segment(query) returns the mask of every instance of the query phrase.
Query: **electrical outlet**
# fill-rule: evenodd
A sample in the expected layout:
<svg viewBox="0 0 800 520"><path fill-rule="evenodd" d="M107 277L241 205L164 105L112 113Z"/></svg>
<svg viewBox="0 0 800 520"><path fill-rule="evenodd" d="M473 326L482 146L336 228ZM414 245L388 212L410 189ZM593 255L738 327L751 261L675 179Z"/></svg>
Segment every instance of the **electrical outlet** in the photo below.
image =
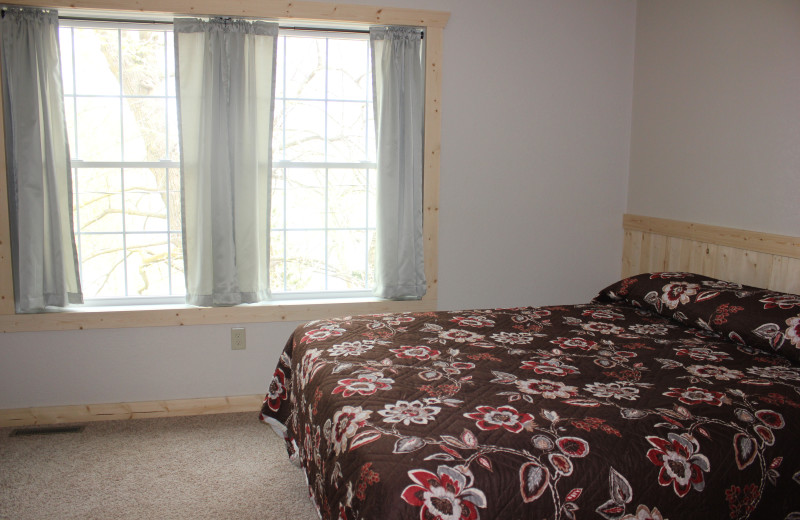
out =
<svg viewBox="0 0 800 520"><path fill-rule="evenodd" d="M244 350L246 347L246 342L245 327L235 327L231 329L231 350Z"/></svg>

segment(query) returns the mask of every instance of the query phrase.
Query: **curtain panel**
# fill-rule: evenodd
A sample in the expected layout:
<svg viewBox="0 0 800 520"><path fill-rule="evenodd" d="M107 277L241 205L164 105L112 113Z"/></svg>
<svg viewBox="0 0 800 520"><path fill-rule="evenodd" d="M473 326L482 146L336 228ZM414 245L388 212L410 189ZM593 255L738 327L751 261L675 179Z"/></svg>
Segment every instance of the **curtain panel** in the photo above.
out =
<svg viewBox="0 0 800 520"><path fill-rule="evenodd" d="M60 306L83 302L73 227L70 158L64 109L58 37L58 20L56 12L25 8L6 8L0 23L2 38L2 71L5 135L15 306L18 313L42 311L46 306Z"/></svg>
<svg viewBox="0 0 800 520"><path fill-rule="evenodd" d="M373 67L373 84L377 147L377 164L376 279L375 296L391 299L420 299L427 290L424 267L423 238L423 153L425 72L422 33L420 29L407 27L372 27L370 33Z"/></svg>
<svg viewBox="0 0 800 520"><path fill-rule="evenodd" d="M269 297L268 272L272 129L278 25L271 23L217 18L207 21L196 19L176 19L174 23L181 152L184 262L188 304L204 306L231 305L261 301Z"/></svg>

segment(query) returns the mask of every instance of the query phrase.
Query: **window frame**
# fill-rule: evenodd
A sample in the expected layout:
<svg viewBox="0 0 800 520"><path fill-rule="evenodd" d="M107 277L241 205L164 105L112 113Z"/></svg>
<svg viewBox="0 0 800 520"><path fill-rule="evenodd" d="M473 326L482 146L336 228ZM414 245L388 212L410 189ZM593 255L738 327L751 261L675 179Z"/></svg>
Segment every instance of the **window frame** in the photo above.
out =
<svg viewBox="0 0 800 520"><path fill-rule="evenodd" d="M316 300L274 301L231 307L197 307L185 305L163 305L109 308L105 307L67 308L36 314L15 314L11 259L5 152L4 146L0 146L0 332L71 330L264 322L305 321L329 316L374 313L435 310L437 306L438 272L438 218L441 130L441 68L443 32L449 18L448 12L402 8L310 2L287 3L259 0L244 0L231 4L220 3L215 0L200 0L190 3L183 0L138 0L134 5L120 0L13 0L6 5L52 8L58 9L61 15L88 13L101 17L103 11L109 11L133 18L141 18L143 12L157 16L234 16L269 19L284 23L302 23L330 27L342 26L367 28L371 25L411 25L425 28L426 68L423 203L423 228L427 293L421 300L395 301L373 298L351 298L339 300ZM5 142L3 123L5 118L0 117L0 139Z"/></svg>

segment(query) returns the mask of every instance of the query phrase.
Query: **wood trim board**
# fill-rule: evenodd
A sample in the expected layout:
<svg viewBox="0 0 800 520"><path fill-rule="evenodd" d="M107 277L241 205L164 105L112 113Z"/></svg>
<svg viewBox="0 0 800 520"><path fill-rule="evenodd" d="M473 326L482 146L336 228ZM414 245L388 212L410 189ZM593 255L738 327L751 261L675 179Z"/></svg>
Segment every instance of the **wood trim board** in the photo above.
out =
<svg viewBox="0 0 800 520"><path fill-rule="evenodd" d="M78 423L112 420L169 417L241 412L254 412L254 418L260 409L263 399L262 394L227 397L120 403L41 407L0 410L0 427L42 426L55 424Z"/></svg>
<svg viewBox="0 0 800 520"><path fill-rule="evenodd" d="M781 292L800 294L800 237L781 235L658 218L627 214L623 216L624 239L622 265L622 276L626 277L650 271L686 271Z"/></svg>

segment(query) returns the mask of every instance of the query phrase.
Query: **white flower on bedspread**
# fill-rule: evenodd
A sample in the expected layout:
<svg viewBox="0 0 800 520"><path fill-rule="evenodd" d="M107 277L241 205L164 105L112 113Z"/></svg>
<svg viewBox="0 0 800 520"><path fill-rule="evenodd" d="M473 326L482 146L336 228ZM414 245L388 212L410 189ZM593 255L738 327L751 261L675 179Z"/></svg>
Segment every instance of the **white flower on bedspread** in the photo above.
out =
<svg viewBox="0 0 800 520"><path fill-rule="evenodd" d="M688 372L698 377L713 378L724 381L741 379L744 375L741 371L732 369L719 365L693 365L686 368Z"/></svg>
<svg viewBox="0 0 800 520"><path fill-rule="evenodd" d="M540 394L543 398L550 399L565 399L573 397L577 394L577 387L566 385L560 382L557 382L546 379L539 380L535 379L529 379L527 380L519 380L515 382L520 392L527 394Z"/></svg>
<svg viewBox="0 0 800 520"><path fill-rule="evenodd" d="M487 504L486 496L481 490L471 487L473 482L473 475L467 468L464 473L444 465L437 467L437 474L423 469L409 470L408 475L414 483L406 487L401 494L402 498L412 506L421 508L419 518L423 520L476 520L480 518L477 508L485 508Z"/></svg>
<svg viewBox="0 0 800 520"><path fill-rule="evenodd" d="M598 383L587 384L584 388L596 397L605 398L613 398L618 400L622 399L629 400L636 400L639 396L639 391L636 387L624 385L617 382L607 383Z"/></svg>
<svg viewBox="0 0 800 520"><path fill-rule="evenodd" d="M344 342L340 344L336 344L327 350L328 354L333 357L344 356L359 356L374 348L375 344L374 340L366 340L362 341Z"/></svg>
<svg viewBox="0 0 800 520"><path fill-rule="evenodd" d="M628 514L622 517L620 520L666 520L659 511L657 507L650 509L644 505L639 505L636 510L635 514Z"/></svg>
<svg viewBox="0 0 800 520"><path fill-rule="evenodd" d="M440 332L439 336L441 340L447 340L454 341L458 343L472 343L484 339L484 336L470 331L455 329L450 329L452 330Z"/></svg>
<svg viewBox="0 0 800 520"><path fill-rule="evenodd" d="M326 325L317 329L306 332L300 342L303 343L308 342L321 341L331 337L341 336L345 331L345 329L331 325Z"/></svg>
<svg viewBox="0 0 800 520"><path fill-rule="evenodd" d="M800 348L800 316L795 317L787 319L786 322L789 327L786 330L785 336L795 347Z"/></svg>
<svg viewBox="0 0 800 520"><path fill-rule="evenodd" d="M598 322L591 321L586 323L581 324L581 328L589 332L596 332L602 334L620 334L624 332L623 328L610 323Z"/></svg>
<svg viewBox="0 0 800 520"><path fill-rule="evenodd" d="M669 329L667 325L661 324L636 324L629 326L629 330L637 334L652 335L664 335L668 333Z"/></svg>
<svg viewBox="0 0 800 520"><path fill-rule="evenodd" d="M325 363L320 359L321 351L317 349L309 349L304 355L301 361L299 371L299 376L301 388L305 388L316 373Z"/></svg>
<svg viewBox="0 0 800 520"><path fill-rule="evenodd" d="M424 425L433 420L442 409L437 406L426 406L418 400L410 402L401 400L393 404L388 404L384 405L384 409L377 412L384 417L383 421L389 423L397 423L402 422L405 426L411 423Z"/></svg>
<svg viewBox="0 0 800 520"><path fill-rule="evenodd" d="M768 379L788 380L793 381L800 381L800 372L797 368L781 366L770 366L766 367L751 367L747 369L747 373L760 377Z"/></svg>
<svg viewBox="0 0 800 520"><path fill-rule="evenodd" d="M508 406L503 406L496 408L489 406L477 406L477 412L462 414L466 417L475 420L478 428L484 431L489 431L502 428L512 433L518 433L527 426L533 424L534 420L530 414L518 412L514 407Z"/></svg>
<svg viewBox="0 0 800 520"><path fill-rule="evenodd" d="M511 332L503 332L491 335L491 339L497 343L518 345L519 344L528 344L532 342L534 338L533 338L532 334L524 332L519 333Z"/></svg>
<svg viewBox="0 0 800 520"><path fill-rule="evenodd" d="M579 370L576 367L562 363L561 361L551 359L549 360L532 360L523 362L520 368L532 370L538 374L556 376L566 376L577 372Z"/></svg>
<svg viewBox="0 0 800 520"><path fill-rule="evenodd" d="M722 351L716 351L709 348L701 347L687 347L675 349L675 354L678 356L687 356L696 361L703 361L718 362L732 359L730 355Z"/></svg>
<svg viewBox="0 0 800 520"><path fill-rule="evenodd" d="M338 454L346 451L348 440L354 436L359 428L365 425L372 412L368 410L364 410L360 407L345 406L334 414L332 421L329 419L324 426L324 431L330 443L331 448Z"/></svg>
<svg viewBox="0 0 800 520"><path fill-rule="evenodd" d="M468 316L457 316L450 320L450 321L455 323L462 327L473 327L477 328L484 327L491 327L495 325L495 321L494 321L483 316L475 315L470 315Z"/></svg>
<svg viewBox="0 0 800 520"><path fill-rule="evenodd" d="M355 394L363 396L372 395L378 390L391 390L394 380L390 378L384 378L381 372L362 374L357 378L350 378L339 380L338 385L332 392L332 394L342 393L343 397L349 397Z"/></svg>
<svg viewBox="0 0 800 520"><path fill-rule="evenodd" d="M441 351L422 345L417 346L402 346L396 349L388 349L392 352L399 358L411 359L415 358L421 361L425 361L439 356Z"/></svg>
<svg viewBox="0 0 800 520"><path fill-rule="evenodd" d="M701 286L697 284L686 282L677 282L665 285L662 289L664 291L661 297L661 301L670 309L675 309L680 304L687 304L691 301L691 297L697 293L697 289Z"/></svg>

